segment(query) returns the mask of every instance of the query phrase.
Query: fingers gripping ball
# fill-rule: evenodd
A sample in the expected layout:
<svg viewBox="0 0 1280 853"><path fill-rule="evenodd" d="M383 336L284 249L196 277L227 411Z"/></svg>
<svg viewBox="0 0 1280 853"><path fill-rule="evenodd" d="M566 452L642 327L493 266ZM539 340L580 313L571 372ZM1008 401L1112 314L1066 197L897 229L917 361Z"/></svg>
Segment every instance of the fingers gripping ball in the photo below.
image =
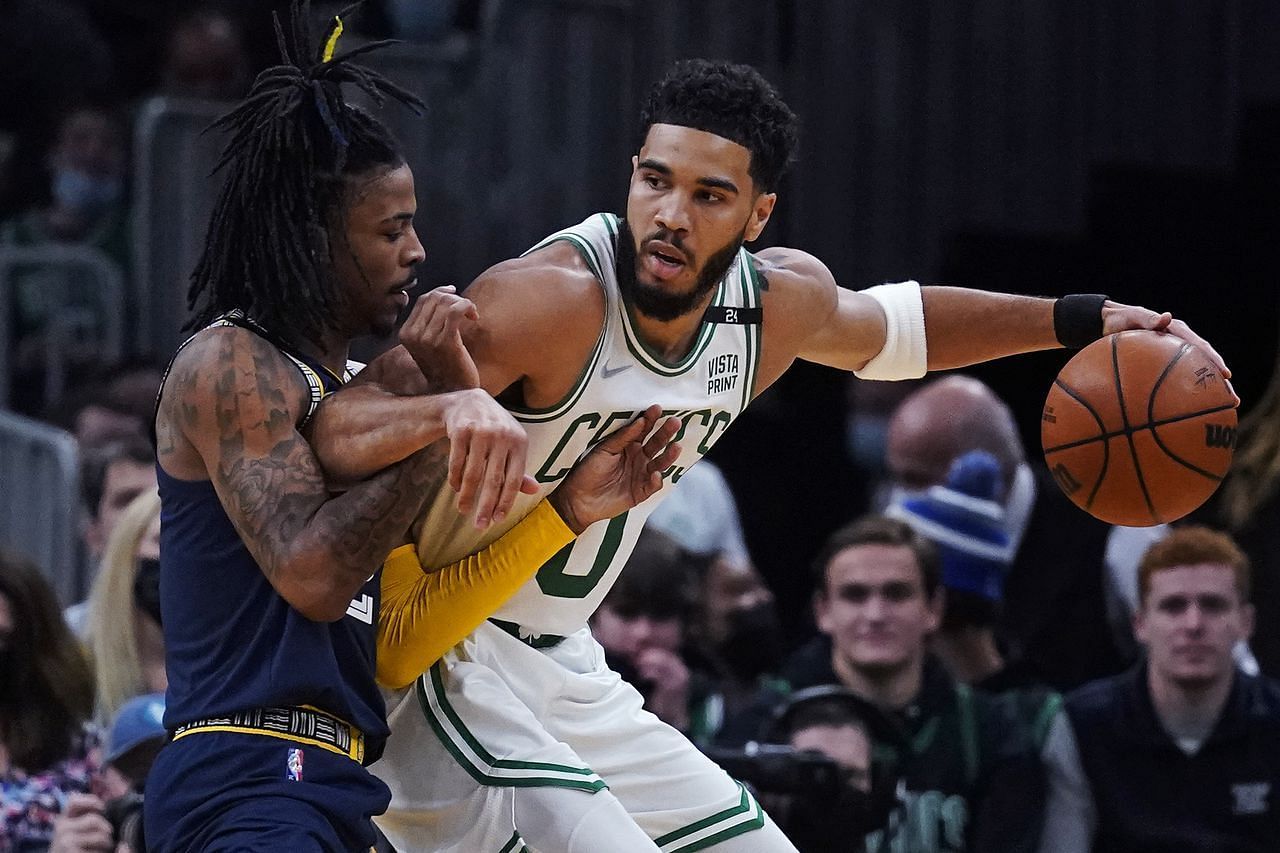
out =
<svg viewBox="0 0 1280 853"><path fill-rule="evenodd" d="M1175 520L1196 509L1216 490L1231 463L1236 438L1237 416L1232 392L1210 360L1199 349L1172 335L1148 331L1128 331L1102 338L1079 351L1062 369L1049 392L1042 415L1042 443L1047 463L1058 484L1073 502L1102 521L1125 526L1149 526Z"/></svg>

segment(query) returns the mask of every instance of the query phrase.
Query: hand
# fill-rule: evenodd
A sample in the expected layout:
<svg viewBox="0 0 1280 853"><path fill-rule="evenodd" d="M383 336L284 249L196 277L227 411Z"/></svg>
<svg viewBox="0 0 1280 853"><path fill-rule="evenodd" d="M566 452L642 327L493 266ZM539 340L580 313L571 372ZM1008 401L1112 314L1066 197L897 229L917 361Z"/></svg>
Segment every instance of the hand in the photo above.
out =
<svg viewBox="0 0 1280 853"><path fill-rule="evenodd" d="M73 793L69 797L63 811L55 817L53 835L48 853L84 853L114 850L113 830L103 813L105 804L97 797L90 794Z"/></svg>
<svg viewBox="0 0 1280 853"><path fill-rule="evenodd" d="M399 332L400 341L420 369L433 394L480 387L478 369L463 343L461 335L478 321L478 313L472 301L456 294L454 286L443 286L420 296Z"/></svg>
<svg viewBox="0 0 1280 853"><path fill-rule="evenodd" d="M688 725L688 707L690 672L687 666L677 653L663 648L650 648L643 649L636 657L634 663L639 681L652 685L644 706L663 721L678 729L686 730Z"/></svg>
<svg viewBox="0 0 1280 853"><path fill-rule="evenodd" d="M673 464L679 456L680 446L671 442L682 425L678 418L666 418L654 432L654 427L661 415L661 407L655 404L629 424L602 441L578 462L562 484L552 493L551 500L559 515L575 533L580 533L591 524L623 513L655 494L662 486L662 472Z"/></svg>
<svg viewBox="0 0 1280 853"><path fill-rule="evenodd" d="M1140 306L1130 306L1109 300L1104 303L1102 312L1104 336L1128 330L1148 330L1171 334L1199 348L1212 361L1227 384L1237 405L1240 401L1230 384L1231 372L1222 358L1210 344L1196 333L1182 320L1174 319L1170 312L1156 312Z"/></svg>
<svg viewBox="0 0 1280 853"><path fill-rule="evenodd" d="M519 492L534 494L538 488L536 481L525 475L526 456L528 439L524 430L506 410L484 391L473 389L453 392L444 414L444 424L450 447L448 476L450 485L459 496L459 508L465 515L475 511L475 525L482 529L505 518Z"/></svg>

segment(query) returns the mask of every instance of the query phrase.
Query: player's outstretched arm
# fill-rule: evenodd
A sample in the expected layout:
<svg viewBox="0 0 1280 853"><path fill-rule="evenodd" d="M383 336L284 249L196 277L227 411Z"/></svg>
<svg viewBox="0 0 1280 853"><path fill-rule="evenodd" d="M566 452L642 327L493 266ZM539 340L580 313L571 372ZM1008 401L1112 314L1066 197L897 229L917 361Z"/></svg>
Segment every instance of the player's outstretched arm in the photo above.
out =
<svg viewBox="0 0 1280 853"><path fill-rule="evenodd" d="M1160 331L1175 335L1203 349L1228 379L1231 374L1213 347L1186 324L1171 315L1099 298L1073 301L1065 312L1061 300L943 286L920 287L912 283L887 285L859 292L835 287L829 272L818 260L793 250L770 250L777 255L760 254L780 265L779 280L791 281L803 314L820 318L799 339L799 358L866 374L871 378L910 378L928 371L962 367L1006 356L1080 344L1080 339L1134 329ZM822 294L832 294L830 307L823 306Z"/></svg>
<svg viewBox="0 0 1280 853"><path fill-rule="evenodd" d="M306 402L306 390L296 369L276 349L253 333L240 329L218 329L202 335L179 355L168 378L158 420L159 462L171 471L181 464L178 456L195 451L236 531L277 592L303 615L320 622L341 619L352 597L405 535L410 522L421 511L426 485L445 462L420 452L331 500L318 462L296 426Z"/></svg>
<svg viewBox="0 0 1280 853"><path fill-rule="evenodd" d="M673 464L681 448L671 442L680 427L680 420L670 417L654 429L662 411L655 404L633 422L600 443L577 464L562 485L515 527L482 551L435 572L424 573L412 545L395 550L384 567L378 631L377 676L380 683L395 690L407 686L452 646L466 637L535 574L538 568L592 523L617 516L654 494L661 486L661 471Z"/></svg>

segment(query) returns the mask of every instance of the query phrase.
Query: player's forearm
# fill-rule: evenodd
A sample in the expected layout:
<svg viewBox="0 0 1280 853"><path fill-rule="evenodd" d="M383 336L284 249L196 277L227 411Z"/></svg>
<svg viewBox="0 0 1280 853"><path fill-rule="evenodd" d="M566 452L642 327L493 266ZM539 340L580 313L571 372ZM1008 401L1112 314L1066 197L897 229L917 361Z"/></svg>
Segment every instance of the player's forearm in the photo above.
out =
<svg viewBox="0 0 1280 853"><path fill-rule="evenodd" d="M408 685L450 648L471 633L537 572L538 568L575 537L548 502L541 503L513 529L482 551L432 573L424 573L412 548L396 551L386 563L381 584L382 596L378 628L377 678L384 686L397 689Z"/></svg>
<svg viewBox="0 0 1280 853"><path fill-rule="evenodd" d="M404 459L445 436L443 413L451 401L450 395L420 396L395 396L373 384L344 389L326 398L318 408L308 430L308 439L329 481L336 484L347 484L360 481Z"/></svg>
<svg viewBox="0 0 1280 853"><path fill-rule="evenodd" d="M283 561L272 582L289 603L309 618L324 622L341 619L351 598L366 583L394 548L404 542L407 530L447 475L447 448L440 446L426 448L395 464L322 504L296 535L287 560Z"/></svg>
<svg viewBox="0 0 1280 853"><path fill-rule="evenodd" d="M1005 356L1060 347L1054 331L1053 299L995 293L956 287L930 286L922 288L927 345L927 364L930 371L957 368Z"/></svg>

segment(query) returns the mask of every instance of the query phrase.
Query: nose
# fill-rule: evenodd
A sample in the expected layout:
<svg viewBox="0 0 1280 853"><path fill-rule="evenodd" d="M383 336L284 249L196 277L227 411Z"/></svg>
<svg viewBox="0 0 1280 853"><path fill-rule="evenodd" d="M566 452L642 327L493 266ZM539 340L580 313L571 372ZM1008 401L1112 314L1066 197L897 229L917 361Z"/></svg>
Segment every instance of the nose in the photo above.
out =
<svg viewBox="0 0 1280 853"><path fill-rule="evenodd" d="M406 244L406 255L403 261L404 266L413 266L425 260L425 249L415 229L411 227L409 230L408 240Z"/></svg>
<svg viewBox="0 0 1280 853"><path fill-rule="evenodd" d="M1187 608L1184 615L1184 626L1189 632L1197 633L1204 628L1205 620L1205 615L1199 604L1193 602Z"/></svg>
<svg viewBox="0 0 1280 853"><path fill-rule="evenodd" d="M668 193L655 212L654 221L657 226L665 230L675 233L686 233L689 228L689 219L687 207L678 197L676 193Z"/></svg>
<svg viewBox="0 0 1280 853"><path fill-rule="evenodd" d="M887 607L884 597L878 594L870 594L864 603L863 610L865 618L872 621L879 621L886 617Z"/></svg>

